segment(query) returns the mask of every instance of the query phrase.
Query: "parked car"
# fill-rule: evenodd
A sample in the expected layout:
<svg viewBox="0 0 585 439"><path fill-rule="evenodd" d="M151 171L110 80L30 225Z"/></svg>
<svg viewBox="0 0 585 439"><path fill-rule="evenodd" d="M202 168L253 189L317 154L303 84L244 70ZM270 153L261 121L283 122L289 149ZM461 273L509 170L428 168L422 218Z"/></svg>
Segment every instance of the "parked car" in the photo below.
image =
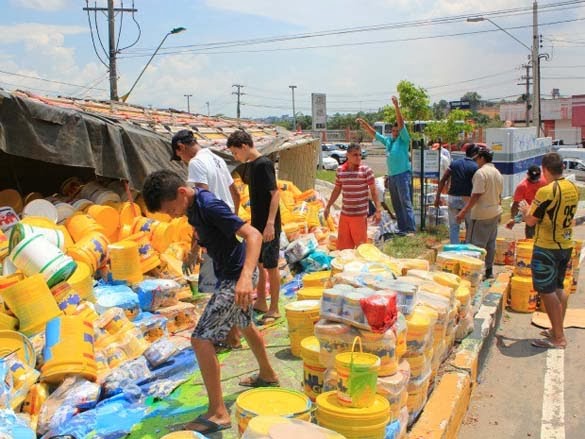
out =
<svg viewBox="0 0 585 439"><path fill-rule="evenodd" d="M347 149L349 145L348 143L338 143L333 145L342 150L347 151ZM368 152L365 148L361 148L361 158L364 159L368 156Z"/></svg>
<svg viewBox="0 0 585 439"><path fill-rule="evenodd" d="M585 180L585 162L579 159L575 158L568 158L563 160L563 166L565 170L566 174L574 174L576 180Z"/></svg>
<svg viewBox="0 0 585 439"><path fill-rule="evenodd" d="M322 144L321 146L323 155L335 159L339 164L343 164L347 159L347 152L338 148L334 145L330 144Z"/></svg>
<svg viewBox="0 0 585 439"><path fill-rule="evenodd" d="M322 150L322 163L323 169L328 170L336 170L339 166L339 164L337 160L331 157L326 156L324 152Z"/></svg>

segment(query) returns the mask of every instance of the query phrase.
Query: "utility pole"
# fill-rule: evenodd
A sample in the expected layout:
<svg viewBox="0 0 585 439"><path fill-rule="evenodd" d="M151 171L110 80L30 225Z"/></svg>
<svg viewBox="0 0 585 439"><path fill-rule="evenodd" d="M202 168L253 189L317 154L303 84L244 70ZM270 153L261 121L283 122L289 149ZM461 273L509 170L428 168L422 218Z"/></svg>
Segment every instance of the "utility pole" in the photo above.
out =
<svg viewBox="0 0 585 439"><path fill-rule="evenodd" d="M245 87L243 86L245 85L237 84L233 84L232 87L234 87L238 90L236 92L232 92L233 95L237 95L237 119L240 119L241 112L240 110L241 100L241 96L246 94L241 91L241 89Z"/></svg>
<svg viewBox="0 0 585 439"><path fill-rule="evenodd" d="M530 100L530 82L532 78L530 75L530 69L532 68L531 64L527 63L521 66L527 70L525 76L522 76L521 79L526 81L523 83L519 83L518 85L526 85L525 98L525 107L526 105L525 113L525 117L526 127L530 126L530 107L531 109Z"/></svg>
<svg viewBox="0 0 585 439"><path fill-rule="evenodd" d="M207 110L207 115L209 118L210 114L210 105L209 101L206 102Z"/></svg>
<svg viewBox="0 0 585 439"><path fill-rule="evenodd" d="M293 121L293 127L292 132L296 131L296 119L295 100L294 91L297 86L295 85L289 85L290 90L291 88L292 96L292 101Z"/></svg>
<svg viewBox="0 0 585 439"><path fill-rule="evenodd" d="M185 96L187 100L187 112L190 113L191 113L190 108L190 99L192 96L192 94L184 94L184 98Z"/></svg>
<svg viewBox="0 0 585 439"><path fill-rule="evenodd" d="M109 71L110 93L110 99L114 101L118 101L117 74L116 57L118 52L116 46L115 14L119 12L137 12L137 9L133 8L115 8L114 0L108 0L107 4L107 8L99 7L86 7L82 9L89 12L107 12L108 21L109 51L108 50L109 58Z"/></svg>
<svg viewBox="0 0 585 439"><path fill-rule="evenodd" d="M539 45L538 22L538 6L536 0L533 3L533 33L532 56L532 66L534 79L533 84L533 119L537 127L537 137L540 137L541 133L541 121L540 98L540 66Z"/></svg>

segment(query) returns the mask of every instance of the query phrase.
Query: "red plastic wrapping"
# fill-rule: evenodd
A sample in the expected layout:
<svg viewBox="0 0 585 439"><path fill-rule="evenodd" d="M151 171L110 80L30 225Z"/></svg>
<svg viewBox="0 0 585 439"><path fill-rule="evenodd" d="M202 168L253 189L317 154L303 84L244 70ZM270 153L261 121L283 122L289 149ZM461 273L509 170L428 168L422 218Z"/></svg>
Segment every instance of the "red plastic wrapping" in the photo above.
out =
<svg viewBox="0 0 585 439"><path fill-rule="evenodd" d="M389 329L395 322L397 317L396 298L396 293L387 293L383 295L375 294L360 300L360 305L364 313L365 317L373 332L382 333Z"/></svg>

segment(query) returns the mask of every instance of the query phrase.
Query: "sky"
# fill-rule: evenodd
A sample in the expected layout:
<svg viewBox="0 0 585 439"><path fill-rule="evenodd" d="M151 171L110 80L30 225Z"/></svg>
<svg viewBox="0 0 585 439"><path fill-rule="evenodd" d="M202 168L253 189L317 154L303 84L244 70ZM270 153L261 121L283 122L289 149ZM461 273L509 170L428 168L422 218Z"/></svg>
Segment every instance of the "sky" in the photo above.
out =
<svg viewBox="0 0 585 439"><path fill-rule="evenodd" d="M129 104L187 110L186 94L190 94L190 111L206 114L208 102L210 114L236 115L235 83L243 85L241 116L247 118L292 114L291 85L295 85L296 112L311 114L311 93L327 93L327 113L373 111L388 104L398 82L404 79L426 88L433 102L459 99L466 91L477 91L484 99L515 98L524 91L521 76L529 51L490 22L467 23L466 17L501 12L488 17L529 47L532 43L532 12L523 10L533 5L529 0L301 0L292 1L254 0L134 0L135 12L116 16L117 24L121 23L118 60L118 87L120 96L127 92L164 36L173 28L183 26L187 31L169 36L128 99ZM0 0L0 87L8 90L23 89L39 94L109 99L108 69L100 61L92 46L92 33L100 56L107 62L94 27L91 33L84 0ZM585 2L576 1L553 11L544 7L561 0L539 2L543 52L550 56L548 61L542 61L542 93L545 98L558 87L562 95L585 94ZM100 39L107 45L107 19L101 12L97 15ZM132 0L114 0L117 7L132 8ZM95 0L90 5L107 6L106 0ZM139 32L137 22L141 31L139 41L133 46ZM94 26L93 12L89 19Z"/></svg>

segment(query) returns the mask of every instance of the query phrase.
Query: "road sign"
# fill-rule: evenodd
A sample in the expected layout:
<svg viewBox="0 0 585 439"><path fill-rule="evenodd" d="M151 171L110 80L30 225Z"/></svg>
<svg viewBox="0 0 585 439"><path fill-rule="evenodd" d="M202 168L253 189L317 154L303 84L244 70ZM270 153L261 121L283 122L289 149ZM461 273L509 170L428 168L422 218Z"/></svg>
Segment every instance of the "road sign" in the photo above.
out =
<svg viewBox="0 0 585 439"><path fill-rule="evenodd" d="M311 93L312 109L312 130L326 130L327 126L326 98L326 94L322 93Z"/></svg>
<svg viewBox="0 0 585 439"><path fill-rule="evenodd" d="M460 101L450 101L449 103L450 109L470 109L470 102L468 101L464 101L458 100Z"/></svg>
<svg viewBox="0 0 585 439"><path fill-rule="evenodd" d="M424 178L439 178L440 150L424 150ZM421 177L421 150L413 150L413 158L412 162L413 166L413 175L417 177Z"/></svg>

